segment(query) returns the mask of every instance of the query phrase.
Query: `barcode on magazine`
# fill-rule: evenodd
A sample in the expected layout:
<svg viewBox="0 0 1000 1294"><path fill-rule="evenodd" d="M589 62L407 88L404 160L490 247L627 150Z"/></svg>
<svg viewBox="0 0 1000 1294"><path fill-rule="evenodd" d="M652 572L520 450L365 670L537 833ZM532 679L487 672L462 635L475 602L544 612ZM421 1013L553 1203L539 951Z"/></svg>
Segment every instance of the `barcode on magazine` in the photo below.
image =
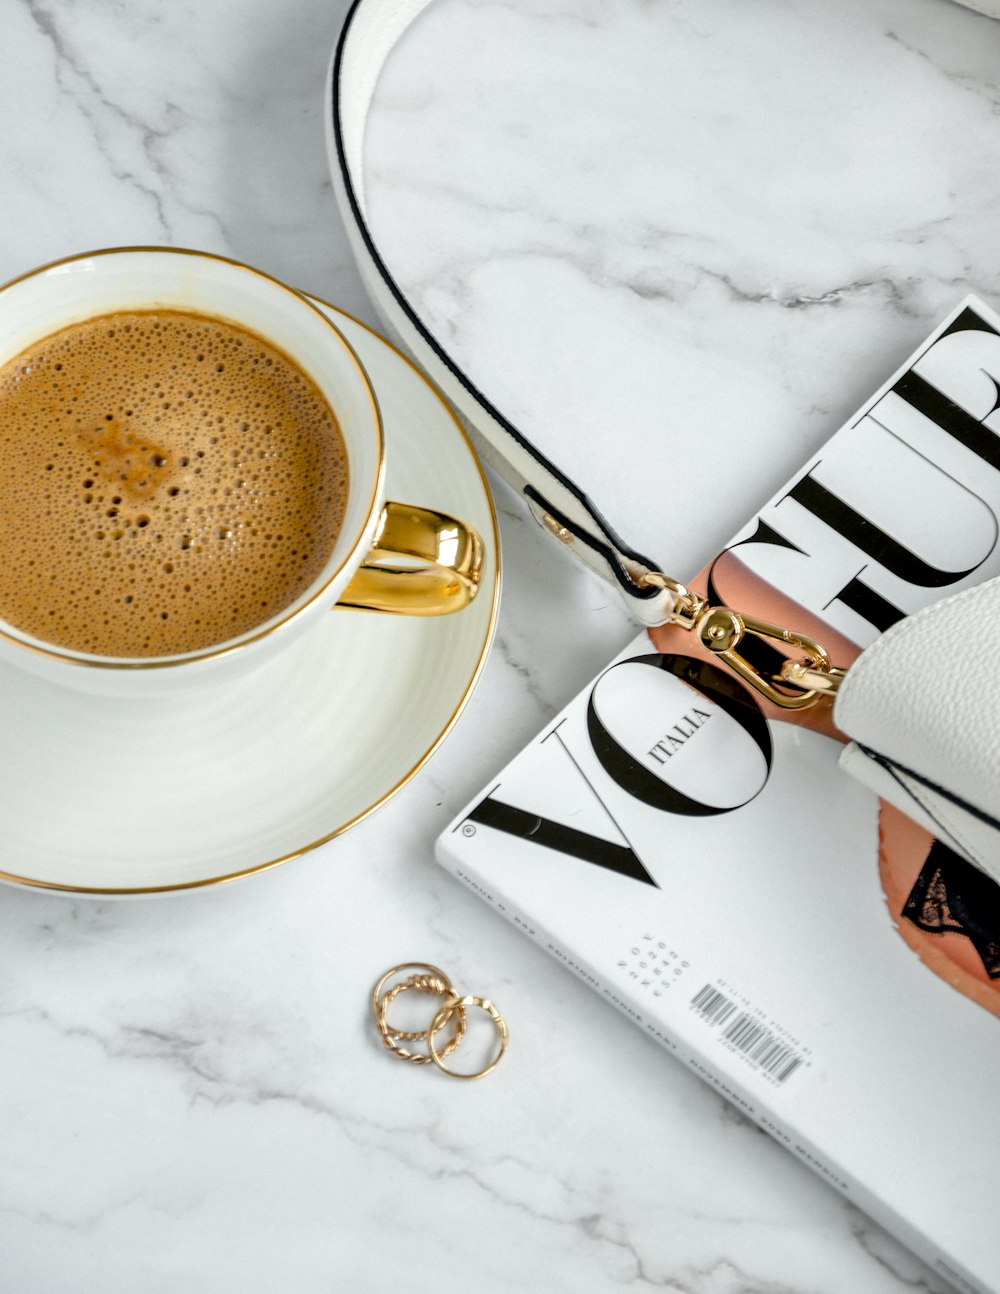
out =
<svg viewBox="0 0 1000 1294"><path fill-rule="evenodd" d="M805 1057L756 1015L744 1009L730 997L711 984L705 984L692 998L691 1005L709 1025L721 1029L720 1037L748 1062L776 1083L783 1083L805 1062Z"/></svg>

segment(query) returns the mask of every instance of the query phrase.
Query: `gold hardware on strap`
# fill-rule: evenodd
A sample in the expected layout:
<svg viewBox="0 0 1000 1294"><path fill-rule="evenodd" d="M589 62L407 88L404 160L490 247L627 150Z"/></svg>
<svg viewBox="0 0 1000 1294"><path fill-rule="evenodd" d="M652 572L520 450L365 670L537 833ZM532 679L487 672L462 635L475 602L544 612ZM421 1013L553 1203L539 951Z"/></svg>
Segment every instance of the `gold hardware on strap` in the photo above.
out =
<svg viewBox="0 0 1000 1294"><path fill-rule="evenodd" d="M674 601L670 619L668 622L689 630L694 629L703 614L709 607L709 600L702 595L690 590L684 585L659 572L646 572L639 581L641 585L659 588L672 594Z"/></svg>
<svg viewBox="0 0 1000 1294"><path fill-rule="evenodd" d="M640 579L642 584L666 590L675 596L669 623L696 633L701 643L756 692L778 707L785 709L805 709L835 693L846 671L833 665L825 648L807 635L744 614L724 606L712 606L707 598L658 572L648 572ZM743 656L738 647L748 635L789 645L803 654L803 660L786 659L778 675L764 675Z"/></svg>
<svg viewBox="0 0 1000 1294"><path fill-rule="evenodd" d="M568 545L573 542L574 536L566 527L550 514L546 512L542 516L542 523L553 535L563 543Z"/></svg>
<svg viewBox="0 0 1000 1294"><path fill-rule="evenodd" d="M831 666L825 669L814 668L805 663L788 660L783 666L781 673L783 681L797 687L807 688L831 694L836 692L847 671L841 667Z"/></svg>

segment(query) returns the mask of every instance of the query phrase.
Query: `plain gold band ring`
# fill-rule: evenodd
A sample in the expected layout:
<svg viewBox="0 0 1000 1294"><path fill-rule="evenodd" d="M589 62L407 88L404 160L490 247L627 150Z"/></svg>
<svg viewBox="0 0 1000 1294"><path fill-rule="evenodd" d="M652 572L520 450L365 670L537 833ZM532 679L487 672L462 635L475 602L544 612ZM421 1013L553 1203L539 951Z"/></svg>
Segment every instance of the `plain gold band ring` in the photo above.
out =
<svg viewBox="0 0 1000 1294"><path fill-rule="evenodd" d="M451 1077L469 1080L484 1076L496 1068L508 1045L509 1036L505 1020L490 1000L471 995L467 995L448 1002L439 1009L426 1032L426 1038L431 1059L440 1070ZM435 1046L434 1035L444 1028L455 1011L463 1011L469 1007L477 1007L489 1014L495 1026L499 1041L498 1050L492 1061L482 1069L471 1073L462 1073L449 1069L443 1062L443 1057L447 1052L447 1046L439 1051Z"/></svg>

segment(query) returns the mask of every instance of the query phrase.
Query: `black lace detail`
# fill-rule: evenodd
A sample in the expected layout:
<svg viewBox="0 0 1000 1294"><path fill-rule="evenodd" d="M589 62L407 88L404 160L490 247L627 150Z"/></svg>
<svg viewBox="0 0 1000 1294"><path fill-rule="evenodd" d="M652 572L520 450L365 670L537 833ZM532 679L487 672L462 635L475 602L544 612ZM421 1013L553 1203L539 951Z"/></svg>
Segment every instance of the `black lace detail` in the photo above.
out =
<svg viewBox="0 0 1000 1294"><path fill-rule="evenodd" d="M933 933L956 932L968 937L982 961L987 974L992 979L1000 979L1000 885L940 842L935 841L900 914L923 930Z"/></svg>

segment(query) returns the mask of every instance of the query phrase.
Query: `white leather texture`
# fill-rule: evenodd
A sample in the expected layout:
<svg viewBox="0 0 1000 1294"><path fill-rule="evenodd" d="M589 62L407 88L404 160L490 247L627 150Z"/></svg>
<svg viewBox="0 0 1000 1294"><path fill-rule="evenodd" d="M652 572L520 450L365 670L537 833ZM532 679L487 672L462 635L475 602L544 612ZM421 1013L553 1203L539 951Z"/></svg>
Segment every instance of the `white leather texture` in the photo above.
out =
<svg viewBox="0 0 1000 1294"><path fill-rule="evenodd" d="M855 742L841 756L841 766L930 830L973 864L1000 882L1000 675L994 646L1000 638L1000 579L994 579L934 604L896 624L868 647L851 667L839 691L833 712L836 725Z"/></svg>
<svg viewBox="0 0 1000 1294"><path fill-rule="evenodd" d="M431 0L356 0L348 15L329 72L325 110L329 160L336 197L366 289L387 332L417 361L460 415L480 455L526 499L537 521L548 512L565 532L553 540L618 588L632 616L646 626L661 625L669 619L675 600L668 591L640 586L641 577L656 566L625 545L606 525L592 504L557 467L540 455L485 399L423 326L413 308L394 281L373 240L367 220L364 186L363 153L366 120L379 73L393 46Z"/></svg>

